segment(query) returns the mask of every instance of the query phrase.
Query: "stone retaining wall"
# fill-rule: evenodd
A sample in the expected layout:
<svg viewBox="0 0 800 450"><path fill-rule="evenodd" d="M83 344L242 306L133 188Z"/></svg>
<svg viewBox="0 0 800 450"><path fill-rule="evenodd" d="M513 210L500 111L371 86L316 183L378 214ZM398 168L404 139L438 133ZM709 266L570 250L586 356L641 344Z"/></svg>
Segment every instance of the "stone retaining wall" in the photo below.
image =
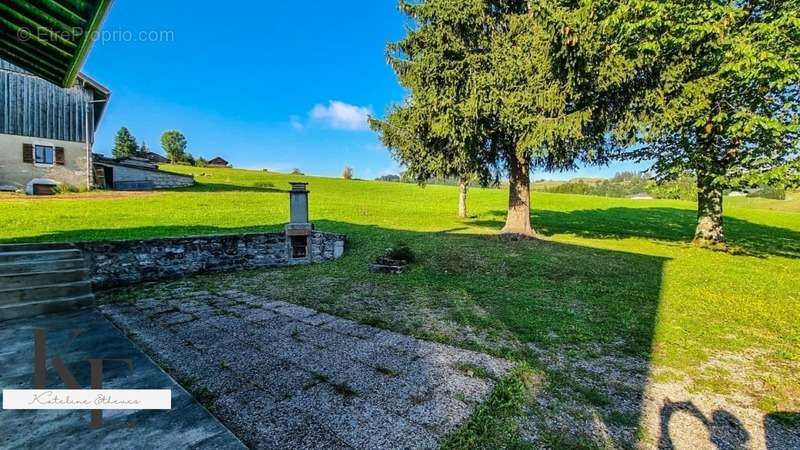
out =
<svg viewBox="0 0 800 450"><path fill-rule="evenodd" d="M345 236L327 233L315 232L309 237L308 257L296 259L290 257L290 247L288 239L283 233L262 233L231 235L218 235L178 238L162 238L138 240L83 242L75 244L84 252L91 275L93 285L98 290L149 281L178 278L198 273L305 264L337 259L343 255Z"/></svg>

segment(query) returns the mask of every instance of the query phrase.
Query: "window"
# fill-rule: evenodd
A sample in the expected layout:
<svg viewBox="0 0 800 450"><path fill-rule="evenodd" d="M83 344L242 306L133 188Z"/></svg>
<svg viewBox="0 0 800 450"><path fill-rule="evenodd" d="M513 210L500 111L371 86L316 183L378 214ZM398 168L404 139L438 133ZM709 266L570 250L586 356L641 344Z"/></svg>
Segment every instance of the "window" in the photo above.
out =
<svg viewBox="0 0 800 450"><path fill-rule="evenodd" d="M55 157L55 151L54 147L50 146L40 145L35 145L34 148L35 159L35 163L38 164L53 165Z"/></svg>

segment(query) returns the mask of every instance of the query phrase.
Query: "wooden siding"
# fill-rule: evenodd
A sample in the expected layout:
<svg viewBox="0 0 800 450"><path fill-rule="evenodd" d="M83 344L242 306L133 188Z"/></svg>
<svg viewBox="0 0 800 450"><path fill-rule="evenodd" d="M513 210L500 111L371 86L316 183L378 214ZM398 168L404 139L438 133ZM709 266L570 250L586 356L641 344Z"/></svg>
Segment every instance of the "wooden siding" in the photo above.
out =
<svg viewBox="0 0 800 450"><path fill-rule="evenodd" d="M87 103L94 98L90 90L78 86L68 89L61 88L45 80L30 74L0 58L0 133L49 139L78 142L85 142ZM94 107L88 107L89 123L94 124Z"/></svg>

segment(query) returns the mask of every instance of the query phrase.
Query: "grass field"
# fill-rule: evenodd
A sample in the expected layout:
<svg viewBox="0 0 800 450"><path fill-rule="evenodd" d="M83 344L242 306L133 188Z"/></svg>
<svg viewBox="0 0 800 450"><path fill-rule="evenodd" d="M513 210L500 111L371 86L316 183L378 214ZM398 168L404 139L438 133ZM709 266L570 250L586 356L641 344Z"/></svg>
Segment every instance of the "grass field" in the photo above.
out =
<svg viewBox="0 0 800 450"><path fill-rule="evenodd" d="M170 170L194 174L199 185L190 189L149 194L92 193L33 199L11 195L0 197L0 238L1 242L106 239L278 230L288 217L288 181L301 178L309 182L312 219L319 229L348 235L348 250L343 260L318 266L204 276L192 281L221 289L229 287L260 292L388 328L524 361L536 369L540 382L517 433L530 441L561 447L610 445L625 447L658 439L658 405L651 405L653 395L690 398L699 405L723 405L747 427L762 421L765 414L800 411L800 203L800 198L780 201L740 198L726 199L726 231L737 254L724 254L693 248L689 243L694 227L694 204L678 201L647 201L533 193L533 226L547 238L536 241L509 240L493 235L503 226L506 192L499 190L471 190L469 220L456 219L457 193L455 187L431 186L424 189L405 184L290 176L263 172L171 166ZM399 242L408 243L420 260L407 275L383 276L370 273L367 264L387 247ZM789 426L797 427L796 416L777 415ZM169 283L143 289L169 291ZM752 442L764 441L750 430Z"/></svg>

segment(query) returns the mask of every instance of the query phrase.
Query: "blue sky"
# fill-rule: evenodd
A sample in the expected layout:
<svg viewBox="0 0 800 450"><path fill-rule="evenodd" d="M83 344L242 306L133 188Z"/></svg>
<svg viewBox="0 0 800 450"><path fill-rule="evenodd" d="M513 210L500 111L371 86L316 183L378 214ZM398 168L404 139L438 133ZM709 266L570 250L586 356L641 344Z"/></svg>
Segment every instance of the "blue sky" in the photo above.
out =
<svg viewBox="0 0 800 450"><path fill-rule="evenodd" d="M139 140L160 151L159 137L166 129L178 129L188 137L190 153L208 158L220 155L238 167L288 171L296 167L311 175L340 176L344 164L353 167L357 178L372 178L401 170L365 123L366 114L382 115L392 103L402 100L404 93L385 59L385 44L403 37L405 20L397 10L395 0L350 0L343 2L316 0L298 5L293 2L236 2L196 1L189 8L185 2L141 0L117 0L112 9L82 71L113 90L112 99L97 136L95 152L110 153L115 132L126 125ZM605 168L588 168L565 174L534 174L534 178L569 178L575 176L605 176L639 167L628 163Z"/></svg>

